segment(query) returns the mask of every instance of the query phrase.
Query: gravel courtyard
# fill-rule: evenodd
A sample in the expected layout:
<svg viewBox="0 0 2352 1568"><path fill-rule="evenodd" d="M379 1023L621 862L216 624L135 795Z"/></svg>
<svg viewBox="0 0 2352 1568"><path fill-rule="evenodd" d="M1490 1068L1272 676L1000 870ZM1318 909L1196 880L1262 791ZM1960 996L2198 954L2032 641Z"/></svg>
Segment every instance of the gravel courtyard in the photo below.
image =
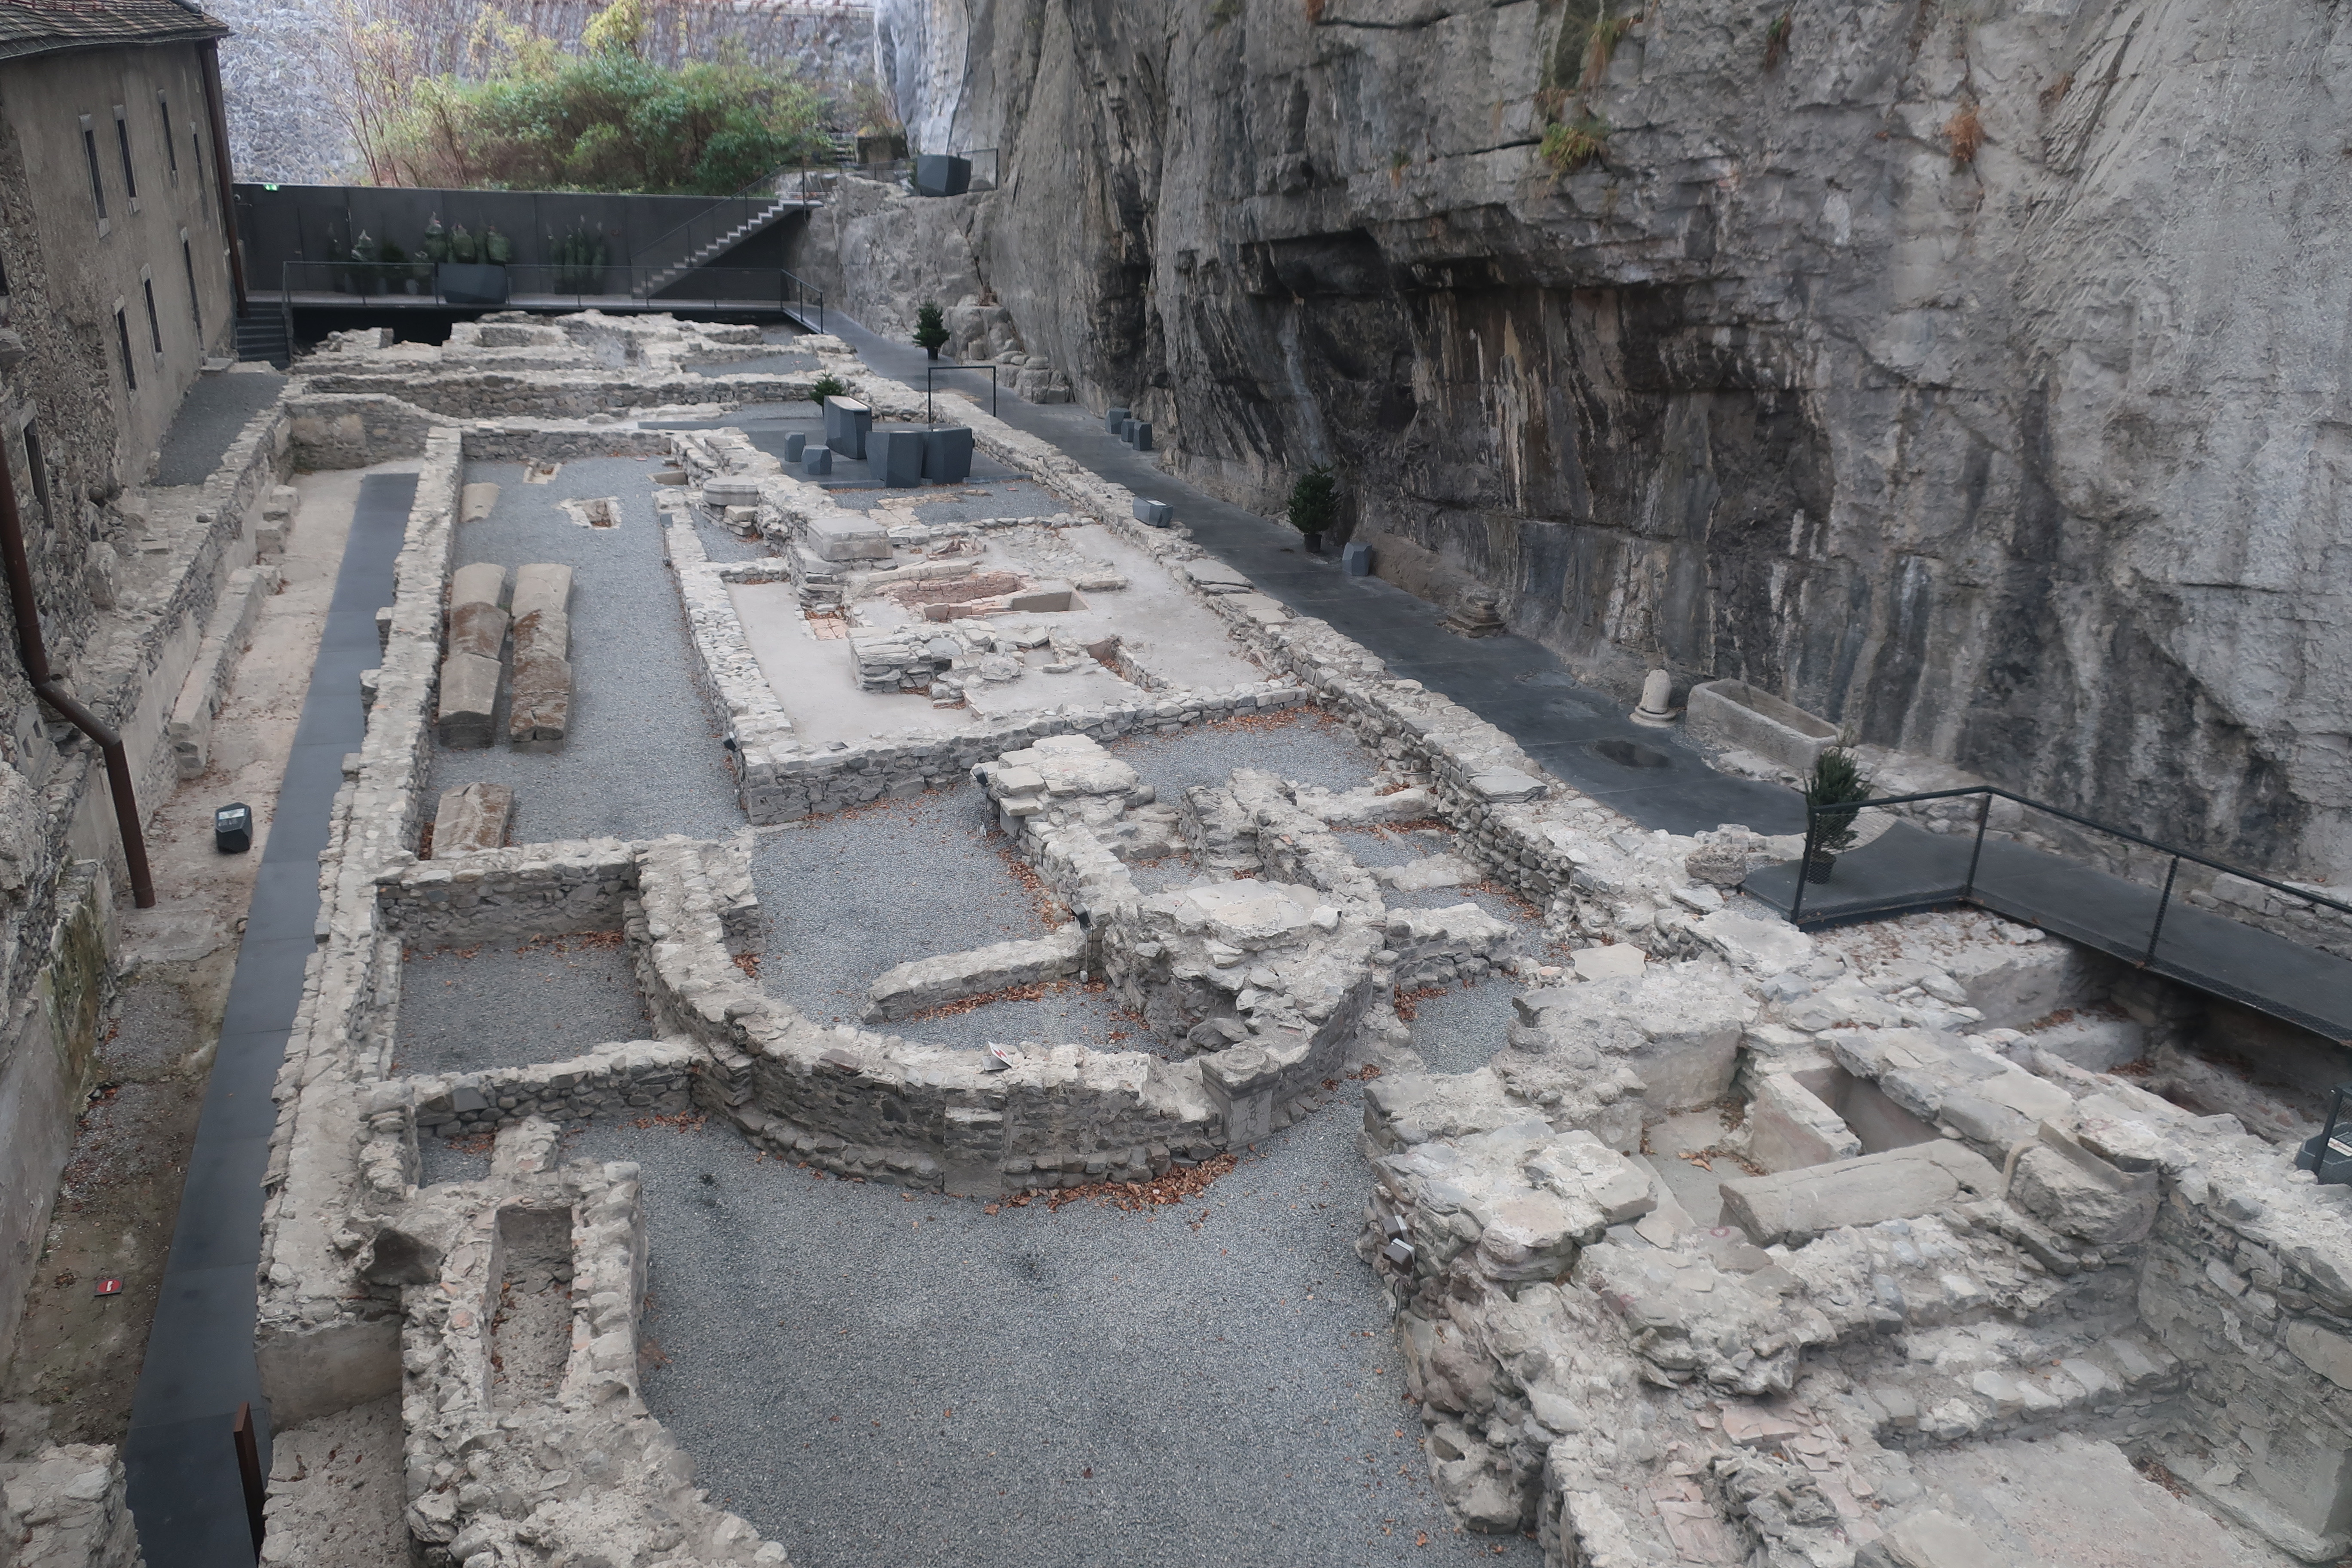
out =
<svg viewBox="0 0 2352 1568"><path fill-rule="evenodd" d="M654 1236L646 1321L647 1402L698 1462L698 1483L786 1547L803 1568L1073 1568L1285 1563L1343 1567L1465 1557L1531 1565L1540 1560L1532 1542L1457 1534L1431 1489L1417 1416L1372 1278L1352 1249L1370 1177L1357 1146L1361 1103L1352 1093L1270 1140L1189 1204L1135 1214L1093 1204L997 1205L831 1179L755 1154L730 1132L600 1123L571 1142L579 1153L640 1163Z"/></svg>

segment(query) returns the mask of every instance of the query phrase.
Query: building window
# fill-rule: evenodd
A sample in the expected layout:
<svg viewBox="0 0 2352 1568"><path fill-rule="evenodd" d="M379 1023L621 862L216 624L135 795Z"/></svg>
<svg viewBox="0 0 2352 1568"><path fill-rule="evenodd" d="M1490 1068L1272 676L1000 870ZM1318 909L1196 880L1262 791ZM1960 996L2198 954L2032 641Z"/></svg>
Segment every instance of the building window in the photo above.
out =
<svg viewBox="0 0 2352 1568"><path fill-rule="evenodd" d="M175 180L179 168L167 98L160 89L156 98L167 154L168 171Z"/></svg>
<svg viewBox="0 0 2352 1568"><path fill-rule="evenodd" d="M52 504L48 472L36 424L28 419L23 426L22 437L35 500L40 510L45 530L56 527L56 518Z"/></svg>
<svg viewBox="0 0 2352 1568"><path fill-rule="evenodd" d="M126 313L122 308L118 307L113 313L118 331L118 342L128 389L137 391L138 384Z"/></svg>
<svg viewBox="0 0 2352 1568"><path fill-rule="evenodd" d="M81 133L97 218L102 226L106 223L109 216L103 186L101 165L94 130L90 117L83 116L80 121Z"/></svg>
<svg viewBox="0 0 2352 1568"><path fill-rule="evenodd" d="M153 351L159 358L165 353L160 327L160 319L157 311L152 278L142 278L142 284L147 317L150 326Z"/></svg>
<svg viewBox="0 0 2352 1568"><path fill-rule="evenodd" d="M200 198L201 209L209 222L212 215L209 198L209 191L205 179L200 132L191 127L192 166Z"/></svg>
<svg viewBox="0 0 2352 1568"><path fill-rule="evenodd" d="M137 210L138 195L133 161L125 111L122 106L117 105L113 110L127 199L132 205L132 210Z"/></svg>
<svg viewBox="0 0 2352 1568"><path fill-rule="evenodd" d="M201 349L204 332L204 323L201 307L201 297L194 268L192 247L185 229L182 229L181 236L184 264L188 288L193 319Z"/></svg>

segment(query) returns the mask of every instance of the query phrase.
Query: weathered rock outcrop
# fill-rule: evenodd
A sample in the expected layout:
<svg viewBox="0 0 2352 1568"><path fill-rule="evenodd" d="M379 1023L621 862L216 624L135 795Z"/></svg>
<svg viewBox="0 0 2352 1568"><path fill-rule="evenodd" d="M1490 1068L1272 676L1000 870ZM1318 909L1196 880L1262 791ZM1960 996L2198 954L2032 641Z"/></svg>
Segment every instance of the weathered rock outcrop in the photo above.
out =
<svg viewBox="0 0 2352 1568"><path fill-rule="evenodd" d="M1615 48L1594 50L1596 0L883 0L881 56L920 146L1000 149L1001 188L956 199L869 204L856 223L899 226L897 253L971 277L1090 404L1134 407L1187 477L1264 510L1304 464L1339 462L1355 531L1412 539L1499 589L1509 623L1628 691L1654 652L1684 680L1735 676L1893 744L2162 834L2322 875L2352 868L2352 741L2336 699L2352 649L2342 615L2345 368L2326 330L2352 262L2312 237L2340 222L2347 57L2337 14L2289 0L2213 8L2165 0L1966 9L1915 2L1828 12L1726 5L1624 14ZM1562 175L1542 153L1548 125L1601 132L1599 155Z"/></svg>

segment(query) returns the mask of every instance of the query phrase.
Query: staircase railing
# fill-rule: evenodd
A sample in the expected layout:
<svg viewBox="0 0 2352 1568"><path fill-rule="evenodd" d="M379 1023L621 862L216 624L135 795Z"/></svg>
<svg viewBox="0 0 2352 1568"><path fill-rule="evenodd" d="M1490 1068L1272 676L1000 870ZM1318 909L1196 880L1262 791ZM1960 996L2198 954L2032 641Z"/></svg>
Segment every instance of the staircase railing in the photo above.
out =
<svg viewBox="0 0 2352 1568"><path fill-rule="evenodd" d="M635 250L628 258L629 267L656 269L691 261L704 247L781 203L813 205L824 199L840 170L821 165L803 165L770 170Z"/></svg>
<svg viewBox="0 0 2352 1568"><path fill-rule="evenodd" d="M820 333L824 331L824 296L803 279L780 268L569 266L532 264L446 267L427 263L283 262L279 306L290 324L292 307L383 309L441 307L571 310L655 307L769 311L794 314Z"/></svg>

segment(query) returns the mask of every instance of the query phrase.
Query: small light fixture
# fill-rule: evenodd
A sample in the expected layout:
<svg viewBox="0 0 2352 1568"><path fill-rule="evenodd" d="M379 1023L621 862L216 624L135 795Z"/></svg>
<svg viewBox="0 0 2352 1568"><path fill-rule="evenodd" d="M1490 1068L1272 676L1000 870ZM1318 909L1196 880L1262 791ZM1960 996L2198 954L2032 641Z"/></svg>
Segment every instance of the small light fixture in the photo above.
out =
<svg viewBox="0 0 2352 1568"><path fill-rule="evenodd" d="M2347 1096L2352 1096L2352 1083L2337 1085L2331 1092L2329 1113L2323 1132L2305 1142L2294 1158L2297 1168L2313 1172L2318 1184L2352 1184L2352 1121L2343 1115Z"/></svg>
<svg viewBox="0 0 2352 1568"><path fill-rule="evenodd" d="M250 807L243 803L234 803L215 809L214 817L215 846L220 854L236 854L249 851L252 842L253 818Z"/></svg>

